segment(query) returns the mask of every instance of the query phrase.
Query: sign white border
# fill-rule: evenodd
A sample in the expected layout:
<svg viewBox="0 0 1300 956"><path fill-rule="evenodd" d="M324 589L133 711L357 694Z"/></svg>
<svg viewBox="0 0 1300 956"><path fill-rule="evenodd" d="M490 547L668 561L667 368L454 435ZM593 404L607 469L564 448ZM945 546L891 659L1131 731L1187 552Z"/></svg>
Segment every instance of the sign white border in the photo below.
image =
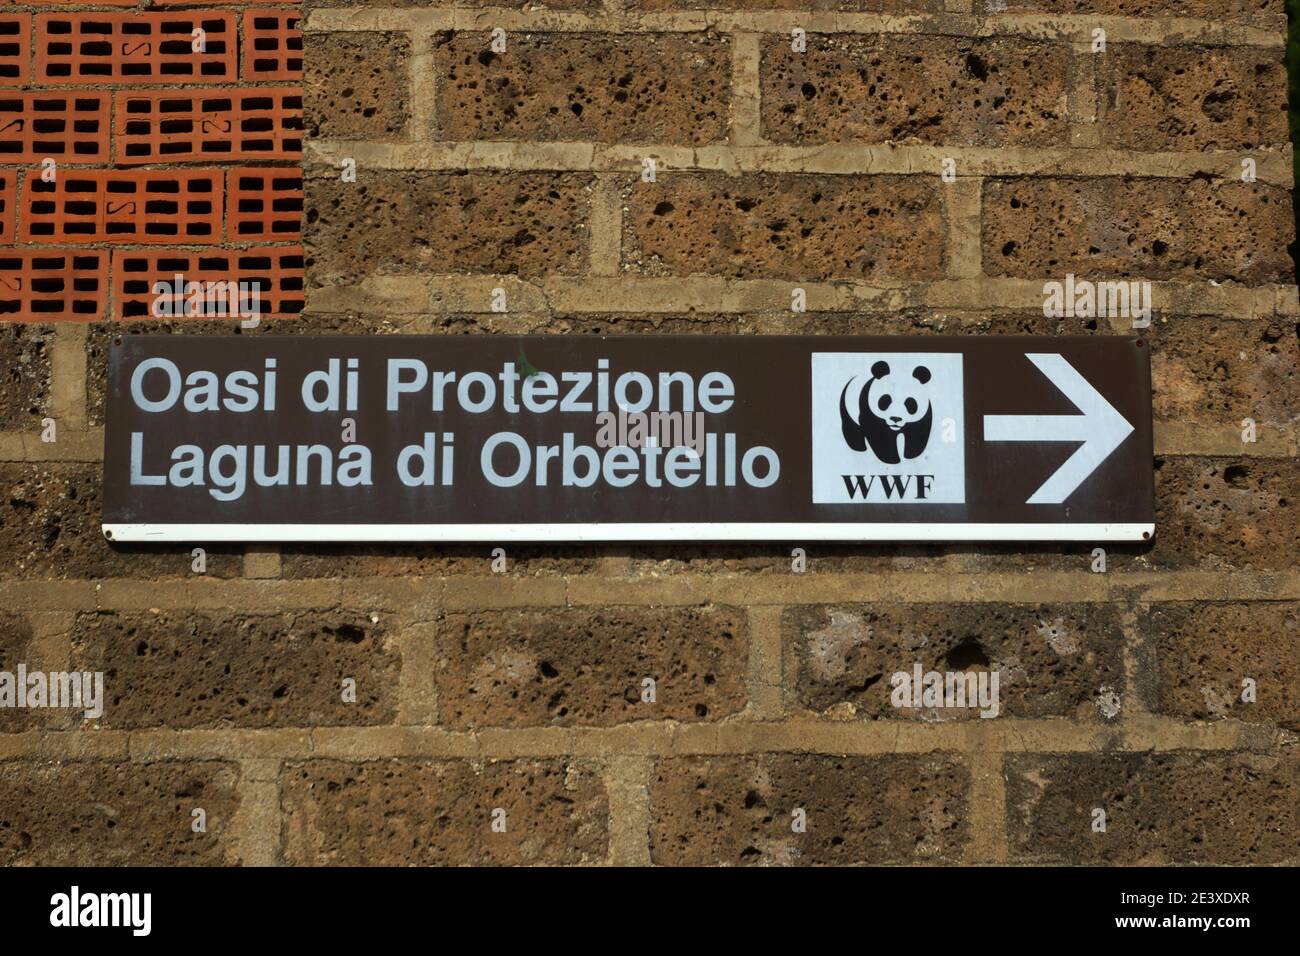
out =
<svg viewBox="0 0 1300 956"><path fill-rule="evenodd" d="M583 542L712 541L904 541L948 542L1011 541L1145 541L1154 536L1154 524L1128 523L933 523L890 522L862 523L699 522L693 523L423 524L264 524L108 523L101 525L106 538L116 542L516 542L576 543Z"/></svg>

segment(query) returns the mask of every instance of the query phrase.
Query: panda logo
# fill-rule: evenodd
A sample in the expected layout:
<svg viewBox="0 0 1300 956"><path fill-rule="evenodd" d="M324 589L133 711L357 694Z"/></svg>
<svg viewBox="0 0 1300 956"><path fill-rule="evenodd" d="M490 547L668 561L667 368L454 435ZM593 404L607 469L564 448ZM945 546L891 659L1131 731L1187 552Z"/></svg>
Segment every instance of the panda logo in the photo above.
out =
<svg viewBox="0 0 1300 956"><path fill-rule="evenodd" d="M854 451L863 452L869 445L875 457L886 464L898 464L904 459L915 459L925 451L930 437L933 413L927 384L931 381L931 371L923 365L916 365L908 375L893 375L888 363L882 360L872 364L870 378L861 389L858 397L856 418L849 412L847 397L857 376L847 382L840 396L840 415L844 440Z"/></svg>

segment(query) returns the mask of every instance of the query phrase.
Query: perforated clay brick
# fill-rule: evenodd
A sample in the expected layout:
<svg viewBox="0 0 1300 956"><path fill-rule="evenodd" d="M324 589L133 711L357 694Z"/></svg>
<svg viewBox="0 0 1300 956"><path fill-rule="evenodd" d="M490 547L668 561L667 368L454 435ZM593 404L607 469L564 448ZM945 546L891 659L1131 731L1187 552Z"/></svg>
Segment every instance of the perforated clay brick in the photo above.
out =
<svg viewBox="0 0 1300 956"><path fill-rule="evenodd" d="M175 90L147 93L119 92L115 99L115 162L126 165L165 162L299 159L302 147L302 93L298 87L282 87L219 91Z"/></svg>
<svg viewBox="0 0 1300 956"><path fill-rule="evenodd" d="M109 95L103 91L27 92L0 95L0 163L38 163L48 157L57 162L100 163L107 161L109 145Z"/></svg>
<svg viewBox="0 0 1300 956"><path fill-rule="evenodd" d="M300 170L286 168L253 167L232 169L228 174L226 227L228 242L275 241L295 241L300 237L303 206L303 179Z"/></svg>
<svg viewBox="0 0 1300 956"><path fill-rule="evenodd" d="M222 172L213 170L186 171L170 170L146 171L95 170L91 171L63 171L49 182L37 176L26 181L21 231L21 241L57 243L109 241L139 243L214 243L220 241L223 182Z"/></svg>
<svg viewBox="0 0 1300 956"><path fill-rule="evenodd" d="M43 84L123 83L132 85L166 83L233 83L237 74L237 32L233 13L206 11L177 13L142 14L109 12L78 12L39 14L36 20L36 79Z"/></svg>
<svg viewBox="0 0 1300 956"><path fill-rule="evenodd" d="M47 321L59 319L93 320L103 316L108 282L108 253L102 250L30 249L0 249L0 318L23 321Z"/></svg>
<svg viewBox="0 0 1300 956"><path fill-rule="evenodd" d="M179 274L183 282L242 282L254 284L259 296L259 310L262 317L296 315L303 306L303 258L301 246L257 248L239 251L217 250L202 253L185 250L116 251L113 262L114 294L117 319L143 318L151 315L155 281L173 283ZM173 299L173 314L184 314Z"/></svg>

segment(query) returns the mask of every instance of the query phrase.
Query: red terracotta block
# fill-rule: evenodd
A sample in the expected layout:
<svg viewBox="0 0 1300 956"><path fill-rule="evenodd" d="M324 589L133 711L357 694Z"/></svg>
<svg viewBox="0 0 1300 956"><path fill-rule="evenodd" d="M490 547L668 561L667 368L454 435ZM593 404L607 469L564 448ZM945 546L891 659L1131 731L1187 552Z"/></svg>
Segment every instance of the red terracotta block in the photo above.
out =
<svg viewBox="0 0 1300 956"><path fill-rule="evenodd" d="M243 44L241 68L241 78L245 80L286 81L301 80L303 75L303 36L301 28L301 14L295 9L259 9L243 11L242 15L243 29Z"/></svg>
<svg viewBox="0 0 1300 956"><path fill-rule="evenodd" d="M0 320L45 322L63 319L90 321L103 318L108 284L108 252L103 250L33 249L0 249Z"/></svg>
<svg viewBox="0 0 1300 956"><path fill-rule="evenodd" d="M270 87L220 91L174 90L151 92L121 91L115 96L115 162L124 165L201 161L300 159L303 135L302 90L297 87Z"/></svg>
<svg viewBox="0 0 1300 956"><path fill-rule="evenodd" d="M23 86L28 84L31 46L31 30L32 22L30 13L16 12L0 14L0 87L9 86Z"/></svg>
<svg viewBox="0 0 1300 956"><path fill-rule="evenodd" d="M228 172L226 225L228 242L254 242L297 241L300 236L303 207L303 176L299 169L262 167L233 169Z"/></svg>
<svg viewBox="0 0 1300 956"><path fill-rule="evenodd" d="M298 246L256 248L236 251L218 250L200 252L181 250L116 251L113 260L113 281L116 319L136 319L150 317L156 281L173 282L178 274L184 281L215 282L256 282L260 290L260 311L262 316L271 318L297 315L303 307L303 250Z"/></svg>
<svg viewBox="0 0 1300 956"><path fill-rule="evenodd" d="M10 244L14 242L14 235L17 175L15 170L9 169L0 169L0 244Z"/></svg>
<svg viewBox="0 0 1300 956"><path fill-rule="evenodd" d="M26 181L20 231L21 242L47 243L110 242L133 243L218 243L221 238L223 175L217 170L177 171L62 170L50 183L35 175Z"/></svg>
<svg viewBox="0 0 1300 956"><path fill-rule="evenodd" d="M109 94L101 91L59 91L0 94L0 163L39 163L48 158L60 163L106 163L109 150L110 108Z"/></svg>
<svg viewBox="0 0 1300 956"><path fill-rule="evenodd" d="M36 79L43 84L123 83L127 84L234 83L237 75L237 36L234 14L228 11L176 12L170 13L82 12L39 14L36 20ZM203 50L195 51L195 30L203 30Z"/></svg>

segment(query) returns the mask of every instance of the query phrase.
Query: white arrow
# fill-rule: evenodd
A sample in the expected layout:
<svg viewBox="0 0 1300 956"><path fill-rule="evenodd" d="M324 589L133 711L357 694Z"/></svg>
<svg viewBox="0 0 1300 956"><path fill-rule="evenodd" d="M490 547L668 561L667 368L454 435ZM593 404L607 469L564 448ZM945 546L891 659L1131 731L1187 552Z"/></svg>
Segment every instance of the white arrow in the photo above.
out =
<svg viewBox="0 0 1300 956"><path fill-rule="evenodd" d="M1060 504L1133 432L1133 426L1109 404L1091 384L1059 354L1036 354L1026 353L1026 357L1081 411L1082 415L1064 415L984 416L984 436L986 441L1019 441L1050 442L1079 441L1084 442L1026 502L1032 504Z"/></svg>

